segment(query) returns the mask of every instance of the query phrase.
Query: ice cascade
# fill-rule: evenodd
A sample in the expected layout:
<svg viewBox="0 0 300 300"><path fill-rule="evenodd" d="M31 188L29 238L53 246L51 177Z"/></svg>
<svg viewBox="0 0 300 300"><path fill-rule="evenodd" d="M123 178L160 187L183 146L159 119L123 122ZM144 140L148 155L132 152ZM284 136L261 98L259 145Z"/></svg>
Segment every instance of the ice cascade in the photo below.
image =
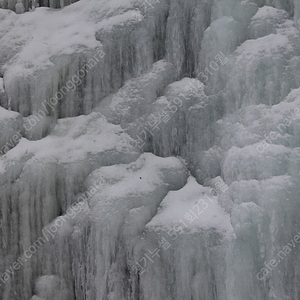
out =
<svg viewBox="0 0 300 300"><path fill-rule="evenodd" d="M33 1L30 8L29 1L0 0L0 257L0 298L4 300L183 300L279 300L294 300L300 297L299 223L300 158L300 1L296 0L164 0L156 1L122 0Z"/></svg>

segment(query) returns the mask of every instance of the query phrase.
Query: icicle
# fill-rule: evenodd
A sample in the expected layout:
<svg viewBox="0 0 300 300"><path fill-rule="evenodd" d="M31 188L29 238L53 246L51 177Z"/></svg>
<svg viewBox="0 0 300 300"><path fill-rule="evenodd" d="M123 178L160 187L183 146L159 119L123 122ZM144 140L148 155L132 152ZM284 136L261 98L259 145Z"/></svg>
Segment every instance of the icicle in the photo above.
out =
<svg viewBox="0 0 300 300"><path fill-rule="evenodd" d="M23 2L23 0L17 0L17 3L15 9L16 7L16 12L17 14L21 14L25 12L25 8Z"/></svg>

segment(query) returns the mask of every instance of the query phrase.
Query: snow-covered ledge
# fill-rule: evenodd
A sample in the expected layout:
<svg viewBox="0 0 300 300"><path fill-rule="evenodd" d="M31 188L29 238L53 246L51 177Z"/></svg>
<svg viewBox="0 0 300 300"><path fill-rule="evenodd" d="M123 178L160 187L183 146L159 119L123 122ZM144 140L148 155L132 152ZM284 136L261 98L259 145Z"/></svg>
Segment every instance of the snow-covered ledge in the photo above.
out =
<svg viewBox="0 0 300 300"><path fill-rule="evenodd" d="M58 8L62 8L78 1L79 0L0 0L0 8L5 9L9 9L19 14L28 11L33 10L38 7L43 7Z"/></svg>

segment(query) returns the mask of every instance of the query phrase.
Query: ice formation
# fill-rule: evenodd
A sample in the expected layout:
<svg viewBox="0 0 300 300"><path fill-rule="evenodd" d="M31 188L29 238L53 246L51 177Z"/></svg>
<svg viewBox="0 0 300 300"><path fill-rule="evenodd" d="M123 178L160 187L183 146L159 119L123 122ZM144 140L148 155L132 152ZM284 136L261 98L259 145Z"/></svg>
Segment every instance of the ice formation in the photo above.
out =
<svg viewBox="0 0 300 300"><path fill-rule="evenodd" d="M9 9L14 11L18 14L23 13L26 11L33 11L38 7L43 7L58 8L62 8L75 2L79 0L1 0L0 3L0 8L5 9Z"/></svg>
<svg viewBox="0 0 300 300"><path fill-rule="evenodd" d="M0 238L0 298L4 300L121 300L190 300L297 300L300 296L299 226L298 222L300 183L300 0L162 0L158 1L124 0L39 1L35 4L28 1L0 0ZM268 263L276 259L276 268Z"/></svg>

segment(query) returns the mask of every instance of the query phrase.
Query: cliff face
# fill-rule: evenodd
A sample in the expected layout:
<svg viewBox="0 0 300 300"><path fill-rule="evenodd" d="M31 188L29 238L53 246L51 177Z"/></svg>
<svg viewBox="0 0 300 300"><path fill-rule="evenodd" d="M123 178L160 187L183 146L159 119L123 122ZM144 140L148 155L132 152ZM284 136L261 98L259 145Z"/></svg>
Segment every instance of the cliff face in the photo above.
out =
<svg viewBox="0 0 300 300"><path fill-rule="evenodd" d="M154 1L82 0L60 10L42 7L22 15L0 8L0 209L0 273L0 299L63 300L128 299L161 300L204 299L227 300L278 299L291 300L300 298L298 216L299 212L300 104L300 64L299 1L273 0L186 0ZM0 7L13 9L17 3L1 1ZM58 8L63 4L50 2L49 7Z"/></svg>

